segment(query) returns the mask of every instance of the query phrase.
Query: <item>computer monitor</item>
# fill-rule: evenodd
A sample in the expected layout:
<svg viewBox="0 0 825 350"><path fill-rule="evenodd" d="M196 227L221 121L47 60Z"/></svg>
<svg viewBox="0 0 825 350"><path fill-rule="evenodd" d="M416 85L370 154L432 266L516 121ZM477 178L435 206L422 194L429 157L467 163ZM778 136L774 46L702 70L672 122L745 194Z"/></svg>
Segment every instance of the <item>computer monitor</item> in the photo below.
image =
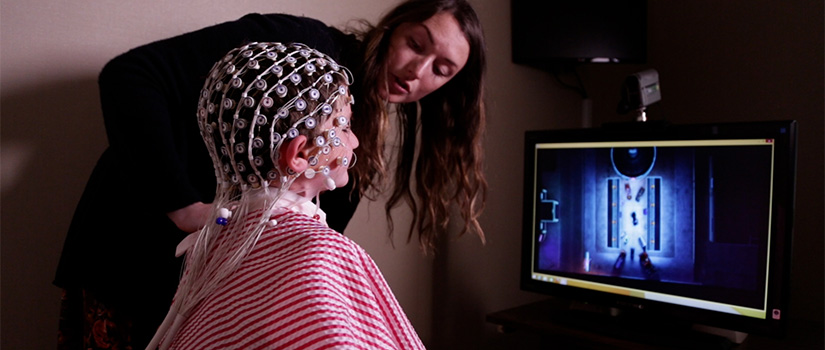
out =
<svg viewBox="0 0 825 350"><path fill-rule="evenodd" d="M663 123L627 123L588 129L529 131L525 138L523 238L521 284L523 290L619 309L684 320L694 324L747 333L781 336L787 318L796 164L796 122L787 121L675 125Z"/></svg>

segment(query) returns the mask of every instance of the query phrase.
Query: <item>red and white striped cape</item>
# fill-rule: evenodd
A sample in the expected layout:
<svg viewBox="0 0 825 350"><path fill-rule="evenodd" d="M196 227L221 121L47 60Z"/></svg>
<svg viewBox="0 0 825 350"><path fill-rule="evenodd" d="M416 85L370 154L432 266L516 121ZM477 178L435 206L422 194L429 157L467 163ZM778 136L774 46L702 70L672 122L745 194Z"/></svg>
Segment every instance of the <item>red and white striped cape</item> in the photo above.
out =
<svg viewBox="0 0 825 350"><path fill-rule="evenodd" d="M257 243L236 272L221 283L220 287L194 309L175 336L171 349L425 349L418 336L371 257L355 242L306 215L289 211L272 216L279 224L265 229ZM250 225L259 215L248 215L245 224Z"/></svg>

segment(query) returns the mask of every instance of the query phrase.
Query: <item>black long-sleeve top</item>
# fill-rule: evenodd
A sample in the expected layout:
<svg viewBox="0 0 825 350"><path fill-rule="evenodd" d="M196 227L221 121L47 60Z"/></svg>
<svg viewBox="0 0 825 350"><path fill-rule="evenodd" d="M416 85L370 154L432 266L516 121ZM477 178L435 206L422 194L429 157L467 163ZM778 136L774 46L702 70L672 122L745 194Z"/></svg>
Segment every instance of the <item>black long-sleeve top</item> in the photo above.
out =
<svg viewBox="0 0 825 350"><path fill-rule="evenodd" d="M132 49L107 63L99 76L100 97L109 146L98 161L77 208L68 232L54 283L63 288L79 287L93 292L96 298L107 303L150 314L159 312L162 319L177 285L182 259L174 257L175 247L186 234L178 229L165 214L198 201L209 203L214 198L216 183L213 167L199 132L196 117L198 95L212 66L231 49L249 42L273 41L303 43L333 57L338 63L354 70L359 62L359 42L354 35L346 34L317 20L281 14L250 14L238 19ZM342 232L358 204L358 195L350 196L350 187L322 194L321 206L328 214L327 221L333 229Z"/></svg>

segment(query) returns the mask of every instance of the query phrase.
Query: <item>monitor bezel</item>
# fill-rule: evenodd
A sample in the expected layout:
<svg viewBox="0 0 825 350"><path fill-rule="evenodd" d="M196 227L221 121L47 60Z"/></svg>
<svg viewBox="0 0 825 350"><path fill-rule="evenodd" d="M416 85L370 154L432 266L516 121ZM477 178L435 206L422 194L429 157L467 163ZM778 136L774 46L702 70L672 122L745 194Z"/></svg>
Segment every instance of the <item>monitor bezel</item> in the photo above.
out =
<svg viewBox="0 0 825 350"><path fill-rule="evenodd" d="M790 280L790 267L793 233L792 223L795 192L797 125L795 120L759 122L740 122L676 125L663 122L647 122L610 124L597 128L530 131L525 132L523 219L520 285L522 290L607 307L641 312L654 316L675 317L683 321L741 332L771 336L782 336L785 332L788 316ZM767 289L767 310L779 309L782 316L778 319L772 318L770 313L763 319L742 316L686 306L539 281L531 279L532 265L534 220L532 213L534 198L536 144L543 143L614 141L699 140L726 139L751 139L755 138L775 139L774 168L771 220L771 234L769 275Z"/></svg>

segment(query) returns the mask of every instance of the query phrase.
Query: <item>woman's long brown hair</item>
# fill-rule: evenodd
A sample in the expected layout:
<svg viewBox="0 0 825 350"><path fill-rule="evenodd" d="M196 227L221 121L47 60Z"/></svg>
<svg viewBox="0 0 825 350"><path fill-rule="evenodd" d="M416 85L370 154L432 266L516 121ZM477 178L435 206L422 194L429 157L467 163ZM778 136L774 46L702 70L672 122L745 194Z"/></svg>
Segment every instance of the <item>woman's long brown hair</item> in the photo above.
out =
<svg viewBox="0 0 825 350"><path fill-rule="evenodd" d="M391 11L376 25L363 32L364 63L356 72L356 89L363 96L356 96L354 127L359 136L358 164L353 171L360 194L368 197L373 191L380 192L386 173L384 151L386 134L389 128L388 113L379 93L381 88L377 83L386 72L386 57L392 32L402 23L420 23L440 12L449 12L456 18L470 45L469 58L464 68L446 84L417 102L397 105L397 111L400 142L391 194L385 208L392 233L393 224L391 211L402 199L411 207L413 218L407 240L411 240L417 227L420 247L426 252L433 251L437 237L447 232L453 211L456 207L465 224L459 236L472 230L484 241L484 234L477 220L485 205L487 184L482 167L483 155L482 140L486 124L484 101L486 50L482 28L475 12L465 0L411 0L403 3ZM420 147L417 141L420 133Z"/></svg>

